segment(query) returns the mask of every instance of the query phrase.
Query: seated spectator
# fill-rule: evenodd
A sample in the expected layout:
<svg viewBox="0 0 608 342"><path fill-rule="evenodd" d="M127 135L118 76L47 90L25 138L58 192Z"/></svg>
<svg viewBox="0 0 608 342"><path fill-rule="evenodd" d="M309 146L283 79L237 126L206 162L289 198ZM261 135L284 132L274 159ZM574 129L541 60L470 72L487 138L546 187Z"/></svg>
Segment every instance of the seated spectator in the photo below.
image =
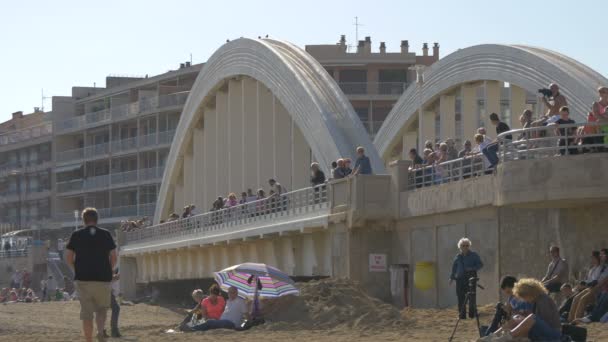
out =
<svg viewBox="0 0 608 342"><path fill-rule="evenodd" d="M352 166L352 162L350 158L344 158L345 175L348 176L352 174L353 173Z"/></svg>
<svg viewBox="0 0 608 342"><path fill-rule="evenodd" d="M18 302L18 297L17 290L14 288L10 291L7 302Z"/></svg>
<svg viewBox="0 0 608 342"><path fill-rule="evenodd" d="M532 119L532 111L528 109L526 109L521 115L519 119L520 124L522 125L522 129L526 129L530 128L533 120ZM519 134L518 140L525 140L530 139L530 132L523 131L520 135Z"/></svg>
<svg viewBox="0 0 608 342"><path fill-rule="evenodd" d="M569 311L570 311L575 294L570 284L567 283L562 285L560 290L563 300L559 308L559 312L561 319L563 322L567 321Z"/></svg>
<svg viewBox="0 0 608 342"><path fill-rule="evenodd" d="M345 166L345 162L344 159L341 158L337 160L337 167L338 168L334 169L334 173L333 178L336 179L340 179L344 178L348 175L348 171Z"/></svg>
<svg viewBox="0 0 608 342"><path fill-rule="evenodd" d="M548 266L547 271L545 275L541 281L550 293L556 293L560 292L561 285L567 282L569 270L566 260L562 259L560 255L560 250L558 246L553 246L549 248L549 253L551 257L551 261Z"/></svg>
<svg viewBox="0 0 608 342"><path fill-rule="evenodd" d="M445 140L445 142L447 146L447 160L453 160L458 158L458 152L455 147L455 142L453 139L449 138Z"/></svg>
<svg viewBox="0 0 608 342"><path fill-rule="evenodd" d="M558 146L568 146L568 148L560 148L560 155L571 154L578 154L578 149L574 143L575 138L576 127L560 128L560 125L570 125L575 124L575 121L569 118L569 108L565 106L560 109L560 118L556 120L554 124L557 129L557 134L565 138L559 139Z"/></svg>
<svg viewBox="0 0 608 342"><path fill-rule="evenodd" d="M212 319L219 320L224 310L225 302L224 298L220 294L220 289L217 284L213 284L209 289L209 296L201 301L201 313L203 317L208 320Z"/></svg>
<svg viewBox="0 0 608 342"><path fill-rule="evenodd" d="M357 159L355 163L355 167L352 173L354 175L360 175L358 174L368 175L373 173L371 163L369 157L365 156L365 151L363 147L359 146L356 150L357 155Z"/></svg>
<svg viewBox="0 0 608 342"><path fill-rule="evenodd" d="M596 141L596 143L602 143L608 146L608 87L603 86L603 87L598 88L599 98L600 99L592 104L593 115L601 125L599 128L599 132L604 133L604 138L600 137Z"/></svg>
<svg viewBox="0 0 608 342"><path fill-rule="evenodd" d="M311 186L314 187L324 184L326 180L325 178L325 174L321 170L319 165L316 161L311 164L311 179L310 177Z"/></svg>
<svg viewBox="0 0 608 342"><path fill-rule="evenodd" d="M499 162L499 158L497 154L499 147L498 137L496 140L482 149L482 152L486 157L490 163L489 168L495 168ZM497 136L505 132L509 132L510 128L507 124L501 121L499 117L496 113L492 113L490 116L491 123L496 126L496 130ZM508 142L512 140L512 135L509 134L504 137L504 141Z"/></svg>
<svg viewBox="0 0 608 342"><path fill-rule="evenodd" d="M520 279L514 286L513 293L519 299L531 304L533 308L533 312L522 319L518 325L512 328L507 327L499 329L493 334L479 340L490 341L497 337L500 333L504 333L500 340L508 341L514 338L527 338L533 341L559 341L561 337L561 325L558 310L553 300L549 297L545 288L539 280L531 279Z"/></svg>
<svg viewBox="0 0 608 342"><path fill-rule="evenodd" d="M228 196L228 197L225 202L224 207L230 208L235 206L238 205L238 201L235 193L230 193Z"/></svg>
<svg viewBox="0 0 608 342"><path fill-rule="evenodd" d="M513 295L513 289L517 279L512 276L506 276L502 278L500 285L501 292L507 299L505 303L498 303L496 307L496 312L491 324L485 332L485 336L489 335L494 332L503 325L509 326L511 329L521 322L521 316L524 317L532 313L533 309L532 305L518 298Z"/></svg>
<svg viewBox="0 0 608 342"><path fill-rule="evenodd" d="M608 289L605 288L598 297L595 305L588 315L574 322L590 323L593 322L599 322L608 312Z"/></svg>
<svg viewBox="0 0 608 342"><path fill-rule="evenodd" d="M588 306L595 304L602 291L608 290L608 276L607 257L608 249L602 249L600 252L600 257L602 264L602 269L596 284L591 283L587 288L575 294L567 320L569 322L573 322L585 316L585 311Z"/></svg>
<svg viewBox="0 0 608 342"><path fill-rule="evenodd" d="M4 302L8 301L9 296L9 292L10 293L8 288L2 288L2 290L0 292L0 303L4 303Z"/></svg>
<svg viewBox="0 0 608 342"><path fill-rule="evenodd" d="M187 310L187 315L183 321L182 321L178 327L178 330L189 330L192 326L197 325L202 318L201 303L205 297L203 291L200 289L195 289L191 294L193 301L197 304L191 309Z"/></svg>
<svg viewBox="0 0 608 342"><path fill-rule="evenodd" d="M591 287L597 284L600 275L602 271L602 266L601 259L599 251L592 251L590 263L590 268L585 279L580 282L576 287L577 293L589 287Z"/></svg>
<svg viewBox="0 0 608 342"><path fill-rule="evenodd" d="M209 319L205 322L199 325L194 326L191 330L198 331L205 331L213 329L236 329L240 328L243 317L247 317L248 313L246 302L242 298L238 297L238 289L235 287L230 287L228 291L228 301L226 301L224 310L219 319Z"/></svg>
<svg viewBox="0 0 608 342"><path fill-rule="evenodd" d="M552 93L550 97L543 96L539 102L543 102L547 110L546 114L539 118L540 119L531 123L532 127L545 126L549 123L551 123L558 119L559 111L562 106L567 106L567 102L565 97L559 92L559 85L553 83L548 86Z"/></svg>

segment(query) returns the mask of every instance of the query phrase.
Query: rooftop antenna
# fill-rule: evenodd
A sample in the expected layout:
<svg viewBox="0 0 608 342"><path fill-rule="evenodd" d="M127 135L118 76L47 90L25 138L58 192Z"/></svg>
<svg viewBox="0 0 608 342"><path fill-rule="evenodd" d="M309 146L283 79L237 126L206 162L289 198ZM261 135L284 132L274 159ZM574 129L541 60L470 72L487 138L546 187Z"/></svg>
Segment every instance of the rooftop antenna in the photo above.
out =
<svg viewBox="0 0 608 342"><path fill-rule="evenodd" d="M355 23L353 25L355 26L356 30L356 36L355 34L356 40L357 45L359 40L358 37L359 26L364 26L363 24L359 23L358 18L356 15L355 19Z"/></svg>
<svg viewBox="0 0 608 342"><path fill-rule="evenodd" d="M44 112L44 102L46 99L50 99L52 97L45 97L44 95L44 91L45 90L41 89L41 111Z"/></svg>
<svg viewBox="0 0 608 342"><path fill-rule="evenodd" d="M190 63L192 66L192 61L193 61L192 57L192 53L190 53Z"/></svg>

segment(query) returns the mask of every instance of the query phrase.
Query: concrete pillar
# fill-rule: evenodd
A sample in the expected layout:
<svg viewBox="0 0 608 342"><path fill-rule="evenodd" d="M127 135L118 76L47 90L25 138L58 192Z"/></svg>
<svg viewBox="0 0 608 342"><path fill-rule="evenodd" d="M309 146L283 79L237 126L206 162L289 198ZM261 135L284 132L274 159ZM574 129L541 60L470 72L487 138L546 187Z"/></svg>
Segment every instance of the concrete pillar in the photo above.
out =
<svg viewBox="0 0 608 342"><path fill-rule="evenodd" d="M455 138L456 134L455 121L455 96L447 95L440 95L440 140L444 141L449 138Z"/></svg>
<svg viewBox="0 0 608 342"><path fill-rule="evenodd" d="M149 279L149 268L148 270L149 264L148 255L146 254L142 254L140 258L141 258L141 269L139 269L139 273L140 281L143 282L147 282Z"/></svg>
<svg viewBox="0 0 608 342"><path fill-rule="evenodd" d="M204 182L205 176L205 162L204 133L201 122L198 123L193 130L193 174L194 178L193 191L193 203L195 204L198 213L206 212L208 209L206 199L211 196L207 193Z"/></svg>
<svg viewBox="0 0 608 342"><path fill-rule="evenodd" d="M491 113L495 113L500 114L501 87L501 82L493 81L486 81L486 114L483 119L484 123L487 133L491 138L495 138L496 135L490 120L489 117Z"/></svg>
<svg viewBox="0 0 608 342"><path fill-rule="evenodd" d="M229 137L228 141L229 159L229 168L226 170L229 181L229 190L238 193L244 189L243 181L244 175L244 153L243 138L244 134L243 117L244 113L243 92L243 82L240 80L229 80L229 86L228 127L228 131Z"/></svg>
<svg viewBox="0 0 608 342"><path fill-rule="evenodd" d="M278 262L276 257L274 244L272 240L268 239L266 240L262 240L263 250L263 259L266 264L277 267Z"/></svg>
<svg viewBox="0 0 608 342"><path fill-rule="evenodd" d="M206 109L204 119L205 120L203 137L203 145L205 158L204 171L202 174L197 174L198 177L204 177L204 188L200 190L204 198L203 207L198 211L202 213L209 210L213 202L217 197L219 193L217 187L217 148L216 144L217 128L217 117L215 109Z"/></svg>
<svg viewBox="0 0 608 342"><path fill-rule="evenodd" d="M205 278L213 277L213 270L218 269L216 254L217 252L217 248L213 247L209 247L205 249L205 253L206 261L204 265L205 265L203 276Z"/></svg>
<svg viewBox="0 0 608 342"><path fill-rule="evenodd" d="M208 264L207 251L205 248L198 247L200 248L196 248L196 255L195 257L197 268L194 273L197 274L199 278L204 278L206 274L208 268Z"/></svg>
<svg viewBox="0 0 608 342"><path fill-rule="evenodd" d="M131 299L135 298L136 292L137 275L138 271L137 265L136 258L132 257L121 257L120 274L120 288L123 295L126 299Z"/></svg>
<svg viewBox="0 0 608 342"><path fill-rule="evenodd" d="M293 251L293 247L292 238L287 237L280 240L281 242L281 255L282 265L280 266L284 272L285 272L289 275L294 275L295 265L295 260Z"/></svg>
<svg viewBox="0 0 608 342"><path fill-rule="evenodd" d="M243 105L244 109L243 124L243 133L244 139L243 143L244 165L247 165L243 169L244 185L243 190L250 188L255 191L258 186L258 167L257 169L259 147L258 144L258 87L256 79L246 78L243 81Z"/></svg>
<svg viewBox="0 0 608 342"><path fill-rule="evenodd" d="M261 84L259 84L258 97L259 114L258 129L258 142L257 144L259 160L259 169L258 173L259 177L257 181L257 188L262 187L267 188L267 180L270 178L275 176L274 166L275 160L274 148L273 147L274 141L273 137L274 133L274 98L270 90Z"/></svg>
<svg viewBox="0 0 608 342"><path fill-rule="evenodd" d="M162 280L166 279L165 273L166 267L165 253L163 252L158 252L157 256L158 262L158 273L156 279L157 280Z"/></svg>
<svg viewBox="0 0 608 342"><path fill-rule="evenodd" d="M462 88L462 112L461 117L463 129L463 140L469 140L473 141L473 138L475 134L479 124L477 116L477 94L476 92L477 88L475 87L463 85Z"/></svg>
<svg viewBox="0 0 608 342"><path fill-rule="evenodd" d="M405 132L402 139L403 139L403 147L401 159L405 160L409 159L409 151L412 147L417 149L418 132L416 131L408 131L410 132ZM421 151L418 152L421 153Z"/></svg>
<svg viewBox="0 0 608 342"><path fill-rule="evenodd" d="M192 145L193 141L193 138L190 138L190 140L187 144L186 150L183 161L184 164L182 169L183 177L184 206L194 203L195 184L194 163L194 154Z"/></svg>
<svg viewBox="0 0 608 342"><path fill-rule="evenodd" d="M186 272L185 270L186 276L184 277L188 279L192 279L196 278L196 274L194 269L195 261L194 259L196 250L192 248L190 248L185 251L186 257Z"/></svg>
<svg viewBox="0 0 608 342"><path fill-rule="evenodd" d="M311 276L315 275L315 271L317 270L318 264L313 237L311 234L304 234L302 237L302 258L303 272L302 276Z"/></svg>
<svg viewBox="0 0 608 342"><path fill-rule="evenodd" d="M150 262L149 271L150 269L149 276L149 281L154 281L158 279L158 272L159 268L158 259L158 253L148 254L148 258Z"/></svg>
<svg viewBox="0 0 608 342"><path fill-rule="evenodd" d="M315 252L317 259L317 266L314 275L325 276L330 276L331 260L331 247L329 244L329 233L326 231L322 232L313 234L313 239L315 248Z"/></svg>
<svg viewBox="0 0 608 342"><path fill-rule="evenodd" d="M512 129L522 128L519 120L520 116L526 108L526 91L523 89L512 84L511 85L510 99L511 117L511 122L508 123Z"/></svg>
<svg viewBox="0 0 608 342"><path fill-rule="evenodd" d="M230 263L228 253L228 247L226 246L222 246L219 248L220 254L220 268L219 266L218 270L224 269L230 266L231 266Z"/></svg>
<svg viewBox="0 0 608 342"><path fill-rule="evenodd" d="M258 255L257 246L257 241L252 241L247 245L248 251L248 261L251 262L259 263L260 261L260 259Z"/></svg>
<svg viewBox="0 0 608 342"><path fill-rule="evenodd" d="M175 251L174 255L176 267L175 268L176 270L174 275L174 279L182 279L186 278L185 275L185 264L187 260L186 255L188 250L184 249L180 249L180 250Z"/></svg>
<svg viewBox="0 0 608 342"><path fill-rule="evenodd" d="M429 140L435 142L436 137L435 136L435 119L436 113L433 111L423 111L419 122L421 122L421 128L419 131L420 137L419 142L421 153L424 148L425 141Z"/></svg>
<svg viewBox="0 0 608 342"><path fill-rule="evenodd" d="M275 98L275 127L274 138L275 160L275 177L277 177L278 181L289 190L293 189L291 177L292 174L291 169L293 163L292 156L292 124L291 116L278 99Z"/></svg>
<svg viewBox="0 0 608 342"><path fill-rule="evenodd" d="M230 261L230 265L242 264L242 263L246 262L246 260L243 255L242 249L240 244L235 244L237 245L232 246L230 254L231 258L232 257Z"/></svg>
<svg viewBox="0 0 608 342"><path fill-rule="evenodd" d="M182 210L185 204L184 199L184 190L183 177L177 176L179 177L174 186L174 193L173 210L172 212L176 213L179 215L181 215ZM180 162L178 159L178 163ZM183 164L182 166L179 167L183 167Z"/></svg>
<svg viewBox="0 0 608 342"><path fill-rule="evenodd" d="M216 157L218 167L216 177L217 187L217 191L214 196L216 199L218 195L226 196L232 189L229 186L229 182L228 171L230 167L230 158L228 146L229 137L228 126L228 113L229 93L218 91L216 95L217 128L216 143L217 153Z"/></svg>
<svg viewBox="0 0 608 342"><path fill-rule="evenodd" d="M175 279L176 267L176 253L172 251L167 251L165 255L167 268L166 266L165 271L165 279Z"/></svg>

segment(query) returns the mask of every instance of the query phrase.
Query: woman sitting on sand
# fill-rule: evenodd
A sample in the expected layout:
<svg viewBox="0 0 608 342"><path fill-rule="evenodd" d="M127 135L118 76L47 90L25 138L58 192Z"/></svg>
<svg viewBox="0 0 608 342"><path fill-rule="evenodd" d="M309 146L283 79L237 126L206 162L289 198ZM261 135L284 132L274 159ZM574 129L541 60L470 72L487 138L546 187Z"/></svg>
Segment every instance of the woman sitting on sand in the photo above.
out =
<svg viewBox="0 0 608 342"><path fill-rule="evenodd" d="M478 341L510 341L514 338L528 338L533 341L559 341L561 337L561 327L558 309L554 301L548 296L548 292L541 282L535 279L528 278L522 279L515 284L513 292L516 297L524 301L533 305L533 313L525 317L517 326L510 330L499 329L493 334L479 339Z"/></svg>
<svg viewBox="0 0 608 342"><path fill-rule="evenodd" d="M208 320L210 319L219 320L224 310L225 304L225 300L220 294L220 289L218 285L214 283L209 289L209 296L201 301L201 310L203 318Z"/></svg>

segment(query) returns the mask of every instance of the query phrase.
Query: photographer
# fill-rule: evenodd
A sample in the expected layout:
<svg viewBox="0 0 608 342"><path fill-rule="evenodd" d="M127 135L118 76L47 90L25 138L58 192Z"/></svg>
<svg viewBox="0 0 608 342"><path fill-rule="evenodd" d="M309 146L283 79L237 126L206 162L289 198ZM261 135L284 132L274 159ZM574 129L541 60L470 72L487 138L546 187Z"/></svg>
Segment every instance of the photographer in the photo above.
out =
<svg viewBox="0 0 608 342"><path fill-rule="evenodd" d="M477 278L477 272L484 266L478 254L470 250L471 246L471 241L467 238L461 238L458 243L459 252L454 259L450 276L449 284L451 285L456 280L456 291L458 302L459 315L460 319L466 319L466 314L465 299L468 292L475 289L469 289L469 278ZM475 317L475 306L474 300L469 300L469 318Z"/></svg>
<svg viewBox="0 0 608 342"><path fill-rule="evenodd" d="M507 299L505 303L498 303L496 306L496 311L491 324L486 331L484 336L487 336L494 332L503 325L510 328L517 326L523 318L532 313L533 309L532 305L514 296L513 291L514 286L517 280L514 276L505 276L501 281L500 287L503 294Z"/></svg>
<svg viewBox="0 0 608 342"><path fill-rule="evenodd" d="M565 97L559 92L559 86L554 83L550 84L548 89L540 89L539 92L543 95L540 100L547 108L546 114L536 121L532 122L532 127L545 126L549 123L551 123L558 119L559 112L561 107L567 106L567 102Z"/></svg>

